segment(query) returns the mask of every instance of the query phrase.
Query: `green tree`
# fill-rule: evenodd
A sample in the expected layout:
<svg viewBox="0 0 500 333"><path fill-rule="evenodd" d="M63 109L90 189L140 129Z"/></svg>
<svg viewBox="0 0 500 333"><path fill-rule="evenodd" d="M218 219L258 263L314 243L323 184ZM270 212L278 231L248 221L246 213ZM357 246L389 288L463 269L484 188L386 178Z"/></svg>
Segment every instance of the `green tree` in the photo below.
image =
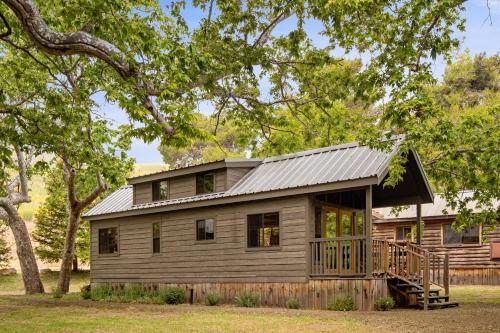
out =
<svg viewBox="0 0 500 333"><path fill-rule="evenodd" d="M309 73L321 73L321 69L338 64L339 60L331 56L333 50L368 54L369 60L354 77L350 86L356 98L371 105L377 102L388 101L382 111L380 125L365 136L375 145L381 133L389 128L388 134L404 132L409 140L402 149L409 149L421 136L421 123L433 115L421 88L433 81L430 62L441 55L448 59L459 42L454 31L463 29L463 0L452 0L330 1L245 1L235 0L225 1L199 0L191 3L204 17L198 24L190 25L186 19L186 1L173 1L164 7L152 0L129 0L63 1L1 0L0 13L2 46L16 51L13 64L26 70L39 69L39 81L30 83L29 92L36 85L50 92L44 95L42 105L37 101L29 105L30 112L17 112L12 121L24 122L27 115L37 117L38 125L68 123L73 117L77 120L64 129L71 135L76 133L81 136L67 140L53 135L44 148L63 142L69 149L83 142L81 134L86 127L82 114L88 115L91 109L83 97L97 85L109 101L116 102L138 124L131 134L150 142L159 137L164 145L179 147L186 146L193 138L205 136L205 132L194 126L197 103L209 101L235 122L255 121L265 126L275 110L285 107L296 112L313 103L321 105L331 99L330 90L316 89L309 79ZM63 99L60 91L50 91L54 84L65 90L80 76L79 65L83 62L95 72L78 87L76 95L73 87ZM317 22L328 42L323 48L315 46L306 28L308 22ZM63 165L70 201L75 199L73 165L82 166L72 161ZM76 232L75 223L70 223L67 257L61 271L66 275ZM59 117L38 117L48 106L58 111ZM63 156L104 156L77 150ZM337 85L336 77L331 77L320 87ZM5 76L5 85L19 81L17 76ZM95 172L90 180L100 188L102 184ZM60 289L66 289L68 279L62 276ZM8 104L9 108L20 109L13 99ZM259 84L264 80L269 83L265 89ZM285 33L276 28L287 25ZM79 221L75 213L73 221Z"/></svg>
<svg viewBox="0 0 500 333"><path fill-rule="evenodd" d="M170 168L177 168L192 165L220 160L227 157L244 157L246 143L241 140L242 136L238 134L238 129L231 120L227 119L224 115L213 116L209 117L199 114L196 119L194 126L202 130L207 134L202 137L196 137L188 141L187 145L178 146L162 145L158 147L164 161Z"/></svg>
<svg viewBox="0 0 500 333"><path fill-rule="evenodd" d="M34 240L36 241L35 252L42 261L52 263L56 263L62 261L68 219L69 219L67 208L66 193L66 189L62 173L60 168L54 168L49 171L45 181L47 189L47 196L43 204L39 206L35 214L35 229L32 234ZM78 262L87 263L90 255L90 233L88 221L80 224L77 235L74 259L73 262L73 271L78 270Z"/></svg>
<svg viewBox="0 0 500 333"><path fill-rule="evenodd" d="M458 56L455 62L446 67L442 83L434 86L429 89L432 102L439 116L425 124L427 131L422 137L418 146L423 162L435 188L444 193L445 198L452 207L458 209L460 213L455 222L455 228L461 229L468 225L480 223L487 227L495 227L500 215L494 203L500 199L500 176L497 169L500 164L500 125L498 119L500 112L500 55L494 55L490 57L480 54L475 56L465 53ZM473 202L483 212L480 214L472 214L471 206ZM473 190L474 194L470 196L461 196L462 190Z"/></svg>

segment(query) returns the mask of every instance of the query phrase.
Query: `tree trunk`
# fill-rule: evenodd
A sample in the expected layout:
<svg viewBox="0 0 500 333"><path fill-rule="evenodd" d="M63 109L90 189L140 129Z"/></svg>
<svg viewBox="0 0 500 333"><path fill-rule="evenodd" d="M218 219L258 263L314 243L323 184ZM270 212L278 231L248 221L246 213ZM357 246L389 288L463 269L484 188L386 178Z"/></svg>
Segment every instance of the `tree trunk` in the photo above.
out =
<svg viewBox="0 0 500 333"><path fill-rule="evenodd" d="M72 262L73 267L72 271L75 272L79 271L78 270L78 260L76 254L73 259L73 264Z"/></svg>
<svg viewBox="0 0 500 333"><path fill-rule="evenodd" d="M25 291L26 294L44 293L44 288L40 278L38 267L27 228L25 223L17 213L15 216L10 215L8 221L7 221L11 229L15 239L17 253L20 264Z"/></svg>
<svg viewBox="0 0 500 333"><path fill-rule="evenodd" d="M71 275L72 266L75 255L75 248L77 233L79 227L80 217L80 209L76 207L71 207L70 210L69 218L66 235L63 255L59 277L58 284L58 288L61 292L66 293L69 291L69 286Z"/></svg>

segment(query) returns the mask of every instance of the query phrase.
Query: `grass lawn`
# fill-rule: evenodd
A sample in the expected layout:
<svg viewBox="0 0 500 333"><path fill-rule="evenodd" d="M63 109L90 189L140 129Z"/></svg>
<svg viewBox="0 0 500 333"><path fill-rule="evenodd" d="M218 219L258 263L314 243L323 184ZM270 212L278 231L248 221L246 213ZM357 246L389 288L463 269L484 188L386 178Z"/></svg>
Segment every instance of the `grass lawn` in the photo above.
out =
<svg viewBox="0 0 500 333"><path fill-rule="evenodd" d="M500 304L500 286L489 286L475 285L473 286L451 286L450 292L452 300L455 300L463 304L477 303L481 303Z"/></svg>
<svg viewBox="0 0 500 333"><path fill-rule="evenodd" d="M24 287L21 275L17 274L14 276L0 276L0 295L24 294ZM79 291L82 286L89 283L90 280L88 271L79 271L77 272L73 272L72 275L70 289L71 292L75 292ZM59 272L53 271L46 273L42 273L41 276L46 292L51 292L56 286Z"/></svg>
<svg viewBox="0 0 500 333"><path fill-rule="evenodd" d="M69 294L60 299L55 299L48 295L24 296L25 295L0 296L0 332L184 332L331 332L498 332L500 327L500 286L461 286L451 288L452 299L462 302L458 308L430 311L410 310L404 309L387 312L339 312L269 308L246 309L228 305L213 307L198 305L180 305L176 306L81 300L78 293ZM7 291L10 286L18 290L23 287L19 276L8 279L0 278L0 291ZM76 275L73 280L72 290L88 282L88 273L84 272ZM56 282L57 272L43 275L47 290Z"/></svg>

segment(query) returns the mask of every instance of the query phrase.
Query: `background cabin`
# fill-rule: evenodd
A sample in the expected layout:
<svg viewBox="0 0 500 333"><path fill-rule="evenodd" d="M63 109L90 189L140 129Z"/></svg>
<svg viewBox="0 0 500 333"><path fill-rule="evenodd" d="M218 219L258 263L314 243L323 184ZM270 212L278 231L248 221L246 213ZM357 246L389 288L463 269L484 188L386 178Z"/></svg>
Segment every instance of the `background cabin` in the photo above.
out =
<svg viewBox="0 0 500 333"><path fill-rule="evenodd" d="M447 206L446 201L439 194L435 196L434 203L423 204L421 210L423 225L421 244L423 248L442 256L449 254L449 265L450 283L459 285L468 284L500 285L500 223L495 230L488 230L480 225L467 228L458 233L453 230L452 224L456 216L456 211ZM416 220L416 207L412 206L396 215L391 213L391 208L378 209L374 212L373 229L373 239L389 240L402 243L414 240ZM472 202L470 208L477 212L479 212ZM465 192L461 195L471 196L473 192ZM449 213L443 214L444 209Z"/></svg>

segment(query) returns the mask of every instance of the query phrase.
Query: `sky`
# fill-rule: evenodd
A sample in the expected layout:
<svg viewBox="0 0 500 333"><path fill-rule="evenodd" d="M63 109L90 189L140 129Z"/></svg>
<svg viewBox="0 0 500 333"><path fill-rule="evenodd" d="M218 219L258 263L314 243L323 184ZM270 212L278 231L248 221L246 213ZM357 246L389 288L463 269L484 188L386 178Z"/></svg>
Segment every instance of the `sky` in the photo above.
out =
<svg viewBox="0 0 500 333"><path fill-rule="evenodd" d="M457 34L462 41L460 49L462 51L468 49L472 55L484 52L488 55L492 55L496 53L500 52L500 0L471 0L465 3L466 10L464 14L466 19L466 27L465 32ZM162 164L163 162L160 154L157 149L159 142L157 141L147 144L137 139L135 139L129 152L130 156L136 159L136 164ZM128 122L126 114L118 108L116 106L101 102L101 109L104 114L118 123L124 123ZM314 24L310 24L308 30L316 46L323 46L327 42L324 38L318 34L320 27ZM195 26L202 17L199 11L188 8L185 14L189 24ZM433 71L435 76L439 78L443 75L446 64L442 59L437 59L433 64ZM206 105L200 105L198 111L205 113L209 112L210 108ZM280 32L286 32L286 21L276 28L283 30ZM488 12L487 3L489 3L490 10ZM103 97L98 100L103 101ZM279 29L276 33L280 33Z"/></svg>

